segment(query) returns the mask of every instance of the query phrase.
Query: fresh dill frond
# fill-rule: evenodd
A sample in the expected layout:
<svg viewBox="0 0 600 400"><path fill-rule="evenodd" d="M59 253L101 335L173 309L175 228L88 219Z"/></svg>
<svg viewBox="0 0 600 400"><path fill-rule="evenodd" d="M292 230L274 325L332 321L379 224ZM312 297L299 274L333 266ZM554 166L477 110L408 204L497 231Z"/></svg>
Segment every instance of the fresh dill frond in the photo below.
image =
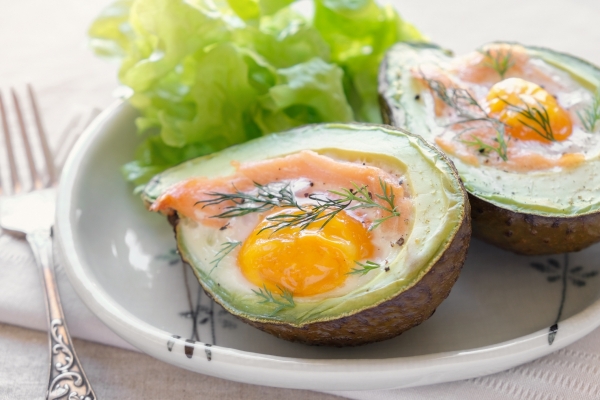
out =
<svg viewBox="0 0 600 400"><path fill-rule="evenodd" d="M422 79L426 82L428 86L437 96L441 100L447 105L452 108L456 108L454 104L456 104L452 100L452 96L448 94L448 90L443 82L436 80L428 79L421 73Z"/></svg>
<svg viewBox="0 0 600 400"><path fill-rule="evenodd" d="M369 260L364 263L361 263L355 260L355 264L359 266L361 268L353 268L349 273L348 271L347 275L359 275L363 276L367 274L369 272L373 270L377 269L381 267L381 265L372 261Z"/></svg>
<svg viewBox="0 0 600 400"><path fill-rule="evenodd" d="M496 71L499 75L502 80L505 75L511 67L515 64L512 58L512 49L507 49L509 50L503 52L499 50L497 50L494 55L489 49L484 51L480 50L478 51L485 56L488 61L484 63L485 66L490 68Z"/></svg>
<svg viewBox="0 0 600 400"><path fill-rule="evenodd" d="M477 147L480 153L487 155L494 151L504 161L508 161L508 153L507 144L505 138L505 128L502 122L494 118L490 117L480 104L476 100L466 89L458 88L447 88L442 82L425 78L422 73L422 78L433 92L447 105L454 110L461 119L450 124L451 125L463 124L478 121L491 124L496 133L495 141L499 145L493 146L485 143L480 139L473 136L474 140L470 141L461 140L465 145Z"/></svg>
<svg viewBox="0 0 600 400"><path fill-rule="evenodd" d="M212 268L209 273L210 275L214 269L218 267L219 263L230 253L238 246L243 242L237 241L229 241L221 244L221 248L217 254L216 253L215 259L210 262L211 265L214 264Z"/></svg>
<svg viewBox="0 0 600 400"><path fill-rule="evenodd" d="M390 186L388 192L388 184L379 177L379 183L382 190L382 194L375 193L376 197L383 201L387 205L383 205L373 199L373 194L368 191L366 186L359 187L359 186L353 183L355 190L344 189L341 191L330 191L330 193L340 196L340 200L347 202L356 202L357 204L347 209L352 210L360 208L378 208L388 213L389 215L375 220L369 230L374 230L385 221L391 218L401 216L395 204L395 195L393 190Z"/></svg>
<svg viewBox="0 0 600 400"><path fill-rule="evenodd" d="M279 214L265 218L274 223L262 229L261 231L271 229L277 231L289 227L298 227L305 230L310 224L323 221L320 229L324 228L339 212L346 210L378 208L388 213L385 217L375 219L369 230L375 229L385 221L391 218L401 216L395 204L395 195L392 188L384 181L380 177L379 182L383 194L369 192L367 186L359 186L353 182L354 189L343 189L340 191L329 190L330 193L340 197L336 199L332 199L316 195L310 195L309 199L314 200L317 204L303 207L301 211L293 214ZM373 196L383 201L386 204L381 204L374 199Z"/></svg>
<svg viewBox="0 0 600 400"><path fill-rule="evenodd" d="M282 229L292 227L297 227L303 230L307 228L311 224L323 221L320 227L322 229L340 212L347 208L351 202L340 199L330 199L311 194L308 199L316 201L317 205L309 205L299 208L299 211L292 214L278 214L269 216L265 219L273 223L261 229L259 233L266 230L272 229L276 232Z"/></svg>
<svg viewBox="0 0 600 400"><path fill-rule="evenodd" d="M263 284L263 288L261 288L257 291L253 289L252 290L256 295L263 299L259 304L272 304L276 306L271 315L275 314L286 308L291 308L295 307L295 303L293 298L293 294L288 290L279 286L276 287L281 291L279 298L276 298L270 290L266 288L266 284Z"/></svg>
<svg viewBox="0 0 600 400"><path fill-rule="evenodd" d="M269 211L275 207L284 207L300 208L292 191L289 183L283 183L263 185L253 182L257 191L256 194L243 192L236 189L234 193L226 193L210 192L205 194L213 197L212 199L197 201L195 205L202 204L202 208L213 205L217 205L226 202L231 202L234 204L226 206L223 213L211 217L214 218L229 218L241 216L251 213L258 212L265 212Z"/></svg>
<svg viewBox="0 0 600 400"><path fill-rule="evenodd" d="M597 131L596 128L600 119L600 90L597 90L594 96L590 105L586 108L582 110L577 112L577 114L580 119L583 126L586 131L590 133L594 133Z"/></svg>
<svg viewBox="0 0 600 400"><path fill-rule="evenodd" d="M524 107L513 104L504 99L500 98L509 108L519 113L525 120L519 118L519 122L528 127L547 140L552 141L556 141L550 121L550 117L546 108L541 102L536 99L537 107L532 107L521 99L525 105Z"/></svg>
<svg viewBox="0 0 600 400"><path fill-rule="evenodd" d="M346 209L351 210L359 208L379 208L389 213L389 215L375 220L370 230L375 229L386 220L400 215L395 205L395 196L392 188L380 178L379 182L382 190L382 194L375 193L374 196L385 203L381 204L373 199L373 194L369 192L366 186L360 187L353 182L354 189L345 189L329 192L341 197L337 199L332 199L325 196L312 194L307 197L316 204L299 205L289 183L284 185L277 183L266 185L254 184L257 189L257 194L240 192L237 188L234 193L221 193L213 192L207 193L212 199L198 201L196 205L201 204L205 207L229 201L234 204L226 206L224 212L211 217L214 218L230 218L244 215L255 212L267 212L276 207L295 208L298 212L270 215L265 219L272 223L264 227L258 233L267 230L274 230L275 232L288 227L297 227L303 230L313 223L322 222L320 229L324 228L338 213Z"/></svg>
<svg viewBox="0 0 600 400"><path fill-rule="evenodd" d="M493 139L499 146L493 146L488 144L484 142L478 137L474 135L471 136L472 140L458 140L462 143L468 146L476 147L481 154L487 155L493 152L497 153L500 158L504 161L508 161L507 146L505 140L504 129L504 125L498 121L499 125L496 129L496 138Z"/></svg>
<svg viewBox="0 0 600 400"><path fill-rule="evenodd" d="M461 88L446 87L446 85L441 81L429 79L422 74L422 79L426 82L428 86L437 96L441 100L448 106L456 111L457 115L470 121L473 120L484 120L490 118L485 111L477 101L473 97L468 90Z"/></svg>

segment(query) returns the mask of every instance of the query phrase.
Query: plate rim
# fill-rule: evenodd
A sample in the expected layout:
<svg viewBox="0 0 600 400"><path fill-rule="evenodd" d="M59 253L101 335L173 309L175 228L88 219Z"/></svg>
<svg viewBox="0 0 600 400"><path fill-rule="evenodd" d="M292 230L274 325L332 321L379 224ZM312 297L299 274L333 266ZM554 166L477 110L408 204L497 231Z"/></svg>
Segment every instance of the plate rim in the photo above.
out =
<svg viewBox="0 0 600 400"><path fill-rule="evenodd" d="M551 346L547 343L548 330L544 329L506 341L482 347L405 357L348 359L314 359L268 355L198 342L193 343L194 350L207 356L191 358L185 357L184 348L191 345L183 339L173 339L170 333L143 321L127 311L96 283L94 277L87 273L86 264L76 245L72 212L73 194L80 177L80 167L97 142L105 137L105 126L122 113L134 110L127 101L117 100L96 117L80 137L70 154L63 170L58 191L55 231L58 252L69 281L84 304L105 324L119 336L148 355L189 370L229 380L275 387L329 391L388 389L417 386L473 378L505 370L554 352L576 341L600 326L600 298L576 314L560 322L560 332ZM173 341L173 351L165 349L168 341ZM157 345L163 348L159 354Z"/></svg>

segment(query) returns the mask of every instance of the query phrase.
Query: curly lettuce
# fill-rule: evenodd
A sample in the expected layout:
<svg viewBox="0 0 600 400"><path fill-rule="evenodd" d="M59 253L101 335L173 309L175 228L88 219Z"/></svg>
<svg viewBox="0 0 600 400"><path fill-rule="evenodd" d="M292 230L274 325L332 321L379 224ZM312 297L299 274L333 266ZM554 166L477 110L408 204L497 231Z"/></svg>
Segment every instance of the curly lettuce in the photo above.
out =
<svg viewBox="0 0 600 400"><path fill-rule="evenodd" d="M413 26L402 20L391 6L380 6L373 0L118 0L103 11L89 28L90 44L99 56L121 59L119 79L131 91L129 102L141 112L135 124L144 138L132 161L123 167L125 178L140 186L161 171L188 159L208 154L262 135L309 123L358 121L381 122L377 96L377 69L386 49L397 41L420 41L424 39Z"/></svg>

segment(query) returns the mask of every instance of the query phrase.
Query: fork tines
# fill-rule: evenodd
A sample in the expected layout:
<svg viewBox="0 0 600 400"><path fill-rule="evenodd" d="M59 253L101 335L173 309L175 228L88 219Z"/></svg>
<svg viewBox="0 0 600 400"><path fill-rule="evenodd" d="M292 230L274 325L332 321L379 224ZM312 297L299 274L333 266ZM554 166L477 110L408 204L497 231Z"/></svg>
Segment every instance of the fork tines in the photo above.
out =
<svg viewBox="0 0 600 400"><path fill-rule="evenodd" d="M29 106L29 111L25 114L23 104L15 90L11 89L12 108L8 108L8 104L0 90L0 119L3 132L5 157L2 157L8 162L0 163L0 167L9 169L7 174L0 170L0 193L7 193L14 194L51 186L56 182L56 172L51 152L49 147L35 94L31 86L27 84L27 94ZM31 135L29 127L36 131L38 135ZM37 165L36 160L41 160L42 168ZM10 178L10 185L5 179ZM23 173L29 169L29 174ZM12 109L14 114L9 113ZM11 114L13 118L9 118Z"/></svg>

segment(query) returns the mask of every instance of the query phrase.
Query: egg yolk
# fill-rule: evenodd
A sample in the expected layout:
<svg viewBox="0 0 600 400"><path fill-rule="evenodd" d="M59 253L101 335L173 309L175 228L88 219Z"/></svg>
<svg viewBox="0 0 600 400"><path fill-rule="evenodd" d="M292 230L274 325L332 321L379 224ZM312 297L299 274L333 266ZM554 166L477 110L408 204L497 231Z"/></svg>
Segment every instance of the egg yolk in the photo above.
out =
<svg viewBox="0 0 600 400"><path fill-rule="evenodd" d="M515 138L525 140L534 140L542 142L561 141L569 137L572 132L572 123L569 113L560 106L554 97L541 87L531 82L518 78L508 78L492 86L487 95L487 100L491 117L496 118L507 125L506 133Z"/></svg>
<svg viewBox="0 0 600 400"><path fill-rule="evenodd" d="M304 229L297 227L287 227L277 231L270 229L263 230L274 222L265 219L257 225L243 245L238 256L238 263L244 276L252 283L278 293L283 289L287 289L296 297L311 296L327 292L343 285L350 271L356 266L355 262L369 258L374 252L369 231L359 221L342 211L321 229L323 221L313 223ZM285 214L292 215L298 210L278 210L270 216Z"/></svg>

